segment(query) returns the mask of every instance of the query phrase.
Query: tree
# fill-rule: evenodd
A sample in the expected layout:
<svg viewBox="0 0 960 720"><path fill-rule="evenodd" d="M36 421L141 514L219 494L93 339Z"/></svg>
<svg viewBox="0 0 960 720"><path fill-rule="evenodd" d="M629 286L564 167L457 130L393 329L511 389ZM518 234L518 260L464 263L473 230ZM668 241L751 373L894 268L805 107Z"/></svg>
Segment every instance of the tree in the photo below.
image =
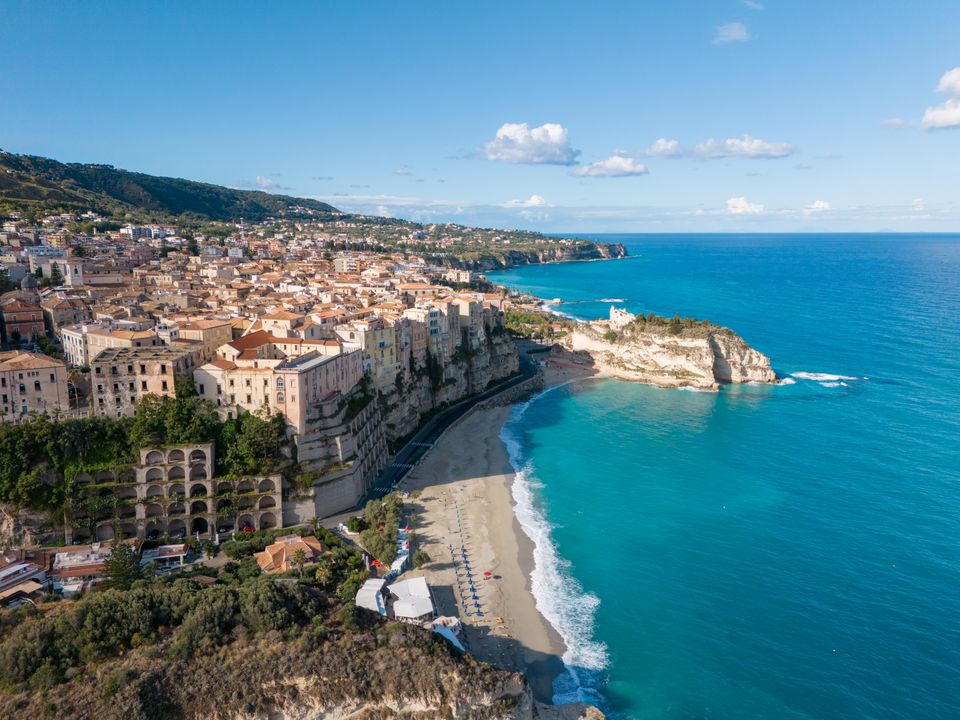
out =
<svg viewBox="0 0 960 720"><path fill-rule="evenodd" d="M187 248L190 255L195 256L199 256L200 251L199 245L195 237L191 236L188 241Z"/></svg>
<svg viewBox="0 0 960 720"><path fill-rule="evenodd" d="M51 263L50 278L50 284L53 286L58 286L62 285L64 279L58 263L55 262Z"/></svg>
<svg viewBox="0 0 960 720"><path fill-rule="evenodd" d="M18 346L20 345L22 338L21 334L19 330L13 330L10 335L10 341L13 345Z"/></svg>
<svg viewBox="0 0 960 720"><path fill-rule="evenodd" d="M292 559L295 566L297 567L299 576L302 578L303 574L303 568L306 562L306 554L302 548L298 548L294 553Z"/></svg>
<svg viewBox="0 0 960 720"><path fill-rule="evenodd" d="M125 590L129 589L134 581L140 578L142 574L137 553L133 548L122 540L118 531L111 544L111 551L104 563L104 570L105 584L106 588Z"/></svg>

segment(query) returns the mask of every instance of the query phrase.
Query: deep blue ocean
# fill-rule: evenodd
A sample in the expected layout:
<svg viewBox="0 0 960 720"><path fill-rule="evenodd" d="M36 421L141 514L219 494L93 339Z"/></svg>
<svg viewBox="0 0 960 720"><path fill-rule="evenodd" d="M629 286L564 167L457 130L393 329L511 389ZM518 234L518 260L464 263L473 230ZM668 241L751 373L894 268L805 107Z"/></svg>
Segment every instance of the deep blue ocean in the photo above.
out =
<svg viewBox="0 0 960 720"><path fill-rule="evenodd" d="M554 309L585 320L607 315L611 297L631 311L689 315L729 326L768 356L786 385L728 387L717 393L665 390L614 379L565 385L516 408L503 434L520 473L514 490L520 522L537 543L533 584L540 609L567 640L566 662L574 671L556 682L557 700L584 698L621 717L644 719L960 718L960 236L854 235L598 235L593 238L625 243L631 258L615 261L526 267L489 275L491 280L565 302Z"/></svg>

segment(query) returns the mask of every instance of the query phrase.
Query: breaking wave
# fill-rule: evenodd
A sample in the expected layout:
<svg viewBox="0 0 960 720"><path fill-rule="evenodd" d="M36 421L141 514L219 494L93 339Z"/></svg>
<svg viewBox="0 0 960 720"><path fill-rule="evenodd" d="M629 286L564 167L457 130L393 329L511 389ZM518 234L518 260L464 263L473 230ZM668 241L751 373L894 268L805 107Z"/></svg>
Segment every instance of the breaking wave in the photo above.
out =
<svg viewBox="0 0 960 720"><path fill-rule="evenodd" d="M519 436L512 428L518 423L531 403L561 385L546 390L524 403L514 406L510 418L499 435L506 446L515 477L512 487L515 514L522 529L534 544L534 565L531 574L531 586L537 608L562 638L566 648L562 658L566 672L554 680L553 702L558 703L583 702L603 707L606 703L601 693L602 675L609 662L607 647L594 639L594 616L600 601L596 595L586 592L570 571L570 563L560 556L551 536L553 525L548 521L535 496L543 484L536 478L532 463L524 460Z"/></svg>
<svg viewBox="0 0 960 720"><path fill-rule="evenodd" d="M842 387L848 387L848 381L866 380L869 378L836 374L809 372L796 372L791 374L792 378L817 382L823 387L831 388ZM780 384L786 384L785 380Z"/></svg>

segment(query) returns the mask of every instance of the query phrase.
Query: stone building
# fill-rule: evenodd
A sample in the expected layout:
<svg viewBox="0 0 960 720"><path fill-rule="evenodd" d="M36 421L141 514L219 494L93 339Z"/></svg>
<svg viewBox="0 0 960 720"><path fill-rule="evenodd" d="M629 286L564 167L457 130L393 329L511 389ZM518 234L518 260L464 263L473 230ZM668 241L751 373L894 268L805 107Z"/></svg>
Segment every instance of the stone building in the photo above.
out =
<svg viewBox="0 0 960 720"><path fill-rule="evenodd" d="M140 540L194 536L204 539L243 529L259 530L282 527L282 481L280 475L239 478L214 478L215 458L212 442L163 448L141 448L138 463L114 469L75 473L72 479L77 494L66 519L66 538L68 543L80 540L109 541L119 530L124 538L136 537Z"/></svg>
<svg viewBox="0 0 960 720"><path fill-rule="evenodd" d="M144 347L104 350L91 362L91 398L94 413L99 416L111 417L132 416L135 411L135 404L143 397L149 394L176 398L176 382L178 378L189 378L199 363L200 348L186 350L167 347Z"/></svg>

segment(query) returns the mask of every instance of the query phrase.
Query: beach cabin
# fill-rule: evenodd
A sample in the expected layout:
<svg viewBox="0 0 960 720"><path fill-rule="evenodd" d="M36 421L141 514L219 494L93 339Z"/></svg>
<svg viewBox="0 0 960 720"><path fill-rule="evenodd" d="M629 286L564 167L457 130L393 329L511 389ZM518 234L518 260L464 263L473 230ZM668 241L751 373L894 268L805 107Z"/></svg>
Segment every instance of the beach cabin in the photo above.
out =
<svg viewBox="0 0 960 720"><path fill-rule="evenodd" d="M394 618L400 621L416 623L424 623L433 620L436 614L429 587L424 577L416 577L394 583L388 587L391 602L390 607Z"/></svg>
<svg viewBox="0 0 960 720"><path fill-rule="evenodd" d="M374 578L369 578L361 587L357 593L355 600L356 606L366 609L379 614L382 616L387 616L387 600L389 596L389 592L385 589L386 583L386 579Z"/></svg>

